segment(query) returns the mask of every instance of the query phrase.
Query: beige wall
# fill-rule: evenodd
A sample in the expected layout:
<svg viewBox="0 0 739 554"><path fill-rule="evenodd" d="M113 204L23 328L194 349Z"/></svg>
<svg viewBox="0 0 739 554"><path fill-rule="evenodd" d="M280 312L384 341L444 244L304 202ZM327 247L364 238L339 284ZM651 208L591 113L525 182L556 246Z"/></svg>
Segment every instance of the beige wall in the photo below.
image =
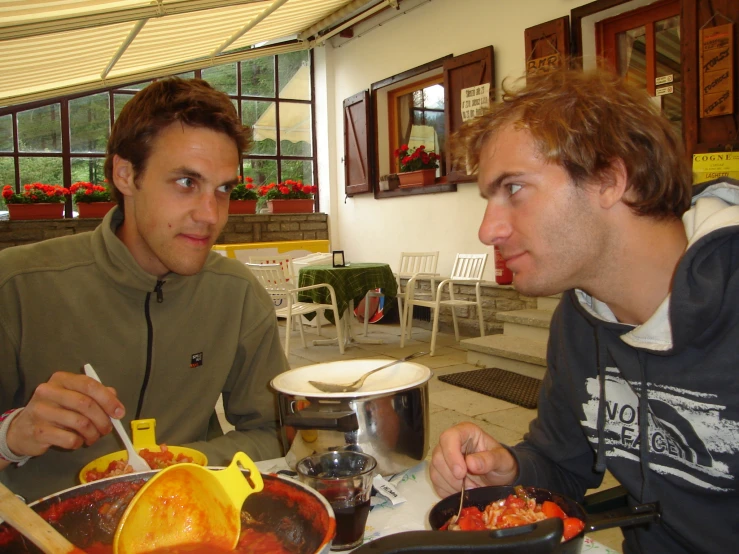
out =
<svg viewBox="0 0 739 554"><path fill-rule="evenodd" d="M372 83L449 54L457 55L489 45L495 48L496 89L504 76L521 76L525 64L523 29L569 14L571 9L589 2L581 0L432 0L421 2L421 6L373 28L369 26L355 28L355 38L346 42L329 44L315 50L319 163L321 190L321 210L329 214L332 248L344 250L348 261L385 261L395 268L401 251L440 250L439 268L442 274L449 274L456 252L490 252L485 278L494 280L492 251L478 241L477 232L485 207L474 183L460 184L456 193L445 193L376 200L371 193L344 199L342 100L369 87ZM401 8L418 2L402 0Z"/></svg>

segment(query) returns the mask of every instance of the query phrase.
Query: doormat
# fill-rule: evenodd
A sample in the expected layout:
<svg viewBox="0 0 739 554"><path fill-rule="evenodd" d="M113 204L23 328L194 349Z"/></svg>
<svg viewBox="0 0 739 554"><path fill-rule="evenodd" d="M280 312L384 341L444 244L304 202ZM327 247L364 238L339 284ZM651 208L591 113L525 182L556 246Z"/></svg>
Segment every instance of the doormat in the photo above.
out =
<svg viewBox="0 0 739 554"><path fill-rule="evenodd" d="M526 408L535 409L537 405L541 380L498 368L481 369L439 376L438 380L503 400Z"/></svg>

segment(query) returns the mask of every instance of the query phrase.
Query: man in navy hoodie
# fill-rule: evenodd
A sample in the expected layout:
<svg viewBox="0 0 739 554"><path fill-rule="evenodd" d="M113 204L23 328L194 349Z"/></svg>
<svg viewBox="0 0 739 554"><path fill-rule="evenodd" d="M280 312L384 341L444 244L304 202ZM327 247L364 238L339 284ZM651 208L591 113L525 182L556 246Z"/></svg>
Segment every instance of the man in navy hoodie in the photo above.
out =
<svg viewBox="0 0 739 554"><path fill-rule="evenodd" d="M548 368L540 393L538 413L522 443L508 447L468 422L445 431L432 455L431 478L439 494L447 495L459 490L466 475L468 487L517 484L549 488L578 500L601 483L607 468L627 490L630 504L659 501L662 515L660 523L624 528L624 553L733 552L739 527L739 378L739 183L728 179L693 187L680 140L644 94L607 72L563 70L530 78L522 89L505 91L503 102L460 132L459 143L468 165L478 169L478 185L487 207L478 235L483 243L498 247L514 275L513 284L523 295L544 296L566 291L553 316L548 347Z"/></svg>

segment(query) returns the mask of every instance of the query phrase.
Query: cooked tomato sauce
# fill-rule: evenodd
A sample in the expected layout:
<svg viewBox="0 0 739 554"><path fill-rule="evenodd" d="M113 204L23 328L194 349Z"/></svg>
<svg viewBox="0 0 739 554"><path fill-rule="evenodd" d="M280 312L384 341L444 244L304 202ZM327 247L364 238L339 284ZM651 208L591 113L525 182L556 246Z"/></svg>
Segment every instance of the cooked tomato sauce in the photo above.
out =
<svg viewBox="0 0 739 554"><path fill-rule="evenodd" d="M458 520L454 521L454 517L442 526L441 530L461 531L478 530L489 530L502 529L530 524L549 518L558 517L562 519L564 524L563 541L569 540L580 533L584 527L584 522L578 518L570 517L555 503L551 501L545 501L540 504L533 498L528 497L523 489L517 489L517 495L510 494L507 498L495 501L487 505L482 512L476 505L463 508Z"/></svg>
<svg viewBox="0 0 739 554"><path fill-rule="evenodd" d="M169 450L166 444L160 444L161 452L150 451L146 448L140 450L139 453L149 465L151 469L162 469L178 463L192 463L194 459L182 453L178 453L176 457L173 452ZM85 475L86 481L89 482L113 476L126 474L134 472L132 468L125 460L113 460L104 471L100 471L93 469L89 470Z"/></svg>

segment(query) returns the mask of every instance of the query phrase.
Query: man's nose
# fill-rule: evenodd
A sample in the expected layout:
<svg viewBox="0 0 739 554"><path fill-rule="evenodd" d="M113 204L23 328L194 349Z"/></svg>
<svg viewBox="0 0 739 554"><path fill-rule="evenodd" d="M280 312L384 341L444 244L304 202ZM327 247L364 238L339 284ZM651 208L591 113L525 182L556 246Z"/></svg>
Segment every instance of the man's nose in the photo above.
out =
<svg viewBox="0 0 739 554"><path fill-rule="evenodd" d="M511 235L512 229L509 210L506 206L501 205L493 200L489 200L479 230L478 235L481 242L487 245L495 245L505 240Z"/></svg>
<svg viewBox="0 0 739 554"><path fill-rule="evenodd" d="M203 193L198 200L198 205L194 211L194 215L193 218L197 221L211 224L215 224L218 222L219 214L219 210L218 201L214 194Z"/></svg>

